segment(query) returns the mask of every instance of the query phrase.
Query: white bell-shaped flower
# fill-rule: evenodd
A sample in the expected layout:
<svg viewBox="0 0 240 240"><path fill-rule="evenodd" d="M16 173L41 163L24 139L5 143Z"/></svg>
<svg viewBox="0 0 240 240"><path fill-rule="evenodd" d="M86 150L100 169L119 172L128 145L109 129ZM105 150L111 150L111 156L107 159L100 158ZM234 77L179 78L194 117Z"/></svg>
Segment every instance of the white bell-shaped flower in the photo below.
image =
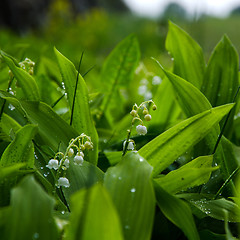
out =
<svg viewBox="0 0 240 240"><path fill-rule="evenodd" d="M58 180L58 186L60 187L63 186L61 187L66 187L66 188L70 186L69 180L65 177L60 177Z"/></svg>
<svg viewBox="0 0 240 240"><path fill-rule="evenodd" d="M49 160L48 165L45 166L48 167L50 169L58 170L57 169L59 168L59 164L58 160L54 159L50 159L52 160Z"/></svg>
<svg viewBox="0 0 240 240"><path fill-rule="evenodd" d="M136 130L139 135L143 135L147 134L147 130L146 126L140 125L139 124L136 128Z"/></svg>
<svg viewBox="0 0 240 240"><path fill-rule="evenodd" d="M80 165L82 165L84 160L82 156L78 155L77 154L74 158L74 163Z"/></svg>
<svg viewBox="0 0 240 240"><path fill-rule="evenodd" d="M127 149L128 150L134 150L134 144L131 140L128 144ZM123 148L124 150L126 143L126 139L123 143Z"/></svg>

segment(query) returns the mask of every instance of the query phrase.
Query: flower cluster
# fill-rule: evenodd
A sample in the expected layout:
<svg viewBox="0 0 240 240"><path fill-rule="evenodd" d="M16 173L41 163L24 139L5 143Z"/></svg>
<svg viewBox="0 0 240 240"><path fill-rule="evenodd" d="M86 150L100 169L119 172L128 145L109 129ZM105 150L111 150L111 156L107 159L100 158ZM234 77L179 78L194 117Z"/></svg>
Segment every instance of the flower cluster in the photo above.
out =
<svg viewBox="0 0 240 240"><path fill-rule="evenodd" d="M83 133L81 135L76 138L71 140L69 143L69 145L66 150L65 154L61 152L58 152L52 160L51 158L46 166L47 167L57 171L56 177L57 181L56 186L59 187L63 186L64 187L69 187L70 185L69 181L66 177L66 171L69 167L70 161L70 159L73 159L73 163L76 165L82 165L84 160L84 151L87 150L92 150L93 148L93 144L90 137Z"/></svg>
<svg viewBox="0 0 240 240"><path fill-rule="evenodd" d="M132 120L131 127L128 131L128 135L126 140L123 143L123 155L125 154L127 150L134 150L135 148L135 143L131 138L130 140L131 130L135 121L137 121L141 123L136 126L136 130L139 135L146 135L147 133L147 127L145 126L144 125L143 121L140 116L141 115L142 116L143 115L145 120L148 121L150 121L152 117L149 113L149 108L148 110L147 105L154 104L152 105L152 109L154 112L157 108L156 104L151 100L149 100L142 103L138 106L137 104L134 104L132 109L130 113L133 118ZM142 112L141 114L139 113Z"/></svg>
<svg viewBox="0 0 240 240"><path fill-rule="evenodd" d="M25 58L25 60L21 62L19 62L19 64L20 68L21 68L27 72L31 75L33 75L34 70L35 62L34 62L28 58ZM9 70L9 73L10 77L13 77L13 74L11 70Z"/></svg>
<svg viewBox="0 0 240 240"><path fill-rule="evenodd" d="M141 124L137 125L136 130L139 135L143 135L147 134L147 130L146 126L144 126L143 122L139 115L139 111L142 110L142 114L144 115L144 119L147 121L150 121L152 117L149 113L149 109L145 106L150 103L153 103L152 108L155 111L157 108L155 104L152 100L149 100L142 103L138 106L137 104L134 104L131 112L129 113L133 116L132 125L133 125L136 120L140 122L140 123Z"/></svg>

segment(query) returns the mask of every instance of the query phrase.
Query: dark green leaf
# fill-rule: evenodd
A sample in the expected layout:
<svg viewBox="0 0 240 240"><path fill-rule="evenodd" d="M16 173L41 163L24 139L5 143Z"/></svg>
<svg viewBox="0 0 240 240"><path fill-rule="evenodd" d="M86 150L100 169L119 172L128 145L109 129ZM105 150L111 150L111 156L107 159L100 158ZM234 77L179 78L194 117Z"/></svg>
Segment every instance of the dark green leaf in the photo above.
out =
<svg viewBox="0 0 240 240"><path fill-rule="evenodd" d="M195 224L190 207L183 201L170 194L164 190L155 182L154 181L154 185L157 202L159 207L165 216L172 222L182 230L189 240L195 240L200 239Z"/></svg>
<svg viewBox="0 0 240 240"><path fill-rule="evenodd" d="M58 235L57 228L52 215L53 211L54 204L54 200L44 192L40 185L36 182L32 176L26 176L21 182L18 187L13 189L11 195L11 210L6 225L7 230L6 233L6 240L22 240L31 239L58 240Z"/></svg>

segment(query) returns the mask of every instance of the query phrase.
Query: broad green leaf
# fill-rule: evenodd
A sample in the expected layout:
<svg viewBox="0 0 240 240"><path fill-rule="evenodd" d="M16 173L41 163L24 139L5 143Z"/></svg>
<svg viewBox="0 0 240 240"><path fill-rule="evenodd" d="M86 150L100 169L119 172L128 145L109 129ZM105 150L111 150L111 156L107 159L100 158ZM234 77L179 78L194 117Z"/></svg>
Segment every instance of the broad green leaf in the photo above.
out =
<svg viewBox="0 0 240 240"><path fill-rule="evenodd" d="M215 240L226 240L226 239L225 235L221 234L217 234L208 230L201 230L203 231L199 231L200 239Z"/></svg>
<svg viewBox="0 0 240 240"><path fill-rule="evenodd" d="M104 181L104 185L109 192L112 198L120 218L123 227L124 239L139 240L146 240L151 238L151 234L153 223L155 204L154 194L150 176L153 168L136 152L130 152L124 156L120 162L115 166L108 169L105 175Z"/></svg>
<svg viewBox="0 0 240 240"><path fill-rule="evenodd" d="M178 192L186 190L189 188L202 185L208 181L211 175L212 171L214 171L219 168L218 167L212 168L212 164L213 156L203 156L195 159L176 170L174 170L170 172L166 175L155 180L164 190L172 194L174 194Z"/></svg>
<svg viewBox="0 0 240 240"><path fill-rule="evenodd" d="M232 44L227 36L224 36L218 44L214 50L211 56L205 73L204 80L202 87L202 91L207 98L210 102L213 107L217 106L232 102L234 96L237 90L239 84L238 77L238 71L239 67L238 58L238 54L236 50Z"/></svg>
<svg viewBox="0 0 240 240"><path fill-rule="evenodd" d="M15 133L21 128L21 125L11 117L8 115L4 113L3 113L1 117L1 121L0 124L2 131L6 133L8 135L12 134L11 133L12 130L14 134Z"/></svg>
<svg viewBox="0 0 240 240"><path fill-rule="evenodd" d="M169 29L166 40L166 48L170 53L174 59L174 73L188 81L198 88L201 88L202 83L205 69L205 65L203 53L201 47L184 31L176 25L169 21Z"/></svg>
<svg viewBox="0 0 240 240"><path fill-rule="evenodd" d="M119 91L120 87L127 87L132 78L140 57L139 45L137 40L134 35L130 35L117 45L114 49L109 55L105 61L102 69L100 81L102 84L102 90L105 94L101 109L105 115L110 109L113 119L122 109L121 97Z"/></svg>
<svg viewBox="0 0 240 240"><path fill-rule="evenodd" d="M4 152L1 158L0 165L0 167L7 167L15 164L16 163L27 163L27 167L32 168L33 168L34 164L34 149L32 141L33 138L36 133L37 127L33 125L27 125L23 127L16 133L16 135L15 139L11 142Z"/></svg>
<svg viewBox="0 0 240 240"><path fill-rule="evenodd" d="M17 240L36 239L55 240L59 239L57 228L52 214L53 213L54 201L51 197L44 192L40 185L36 182L32 176L26 176L17 187L12 190L11 195L11 209L6 225L7 230L6 232L6 239L11 240L19 239Z"/></svg>
<svg viewBox="0 0 240 240"><path fill-rule="evenodd" d="M4 53L1 50L1 55L4 60L7 64L10 69L11 70L18 81L24 93L27 100L35 101L39 101L40 97L38 87L35 80L32 76L22 69L15 64L13 60Z"/></svg>
<svg viewBox="0 0 240 240"><path fill-rule="evenodd" d="M89 102L88 90L84 80L80 74L78 74L73 63L61 54L58 50L54 49L62 76L66 90L67 95L69 104L71 111L73 108L72 123L73 127L77 130L79 134L84 133L91 137L94 146L94 150L89 153L89 161L94 164L97 164L98 150L98 137L96 129L94 125L90 111ZM76 83L77 75L78 77L78 81L76 93L76 97L74 98L75 87ZM73 107L73 100L74 102L74 110Z"/></svg>
<svg viewBox="0 0 240 240"><path fill-rule="evenodd" d="M211 105L207 99L200 90L195 87L190 83L186 81L180 77L162 68L162 69L172 84L175 91L178 97L179 103L185 114L189 117L207 110L211 109ZM203 141L196 145L195 152L196 156L207 154L211 154L213 151L218 137L220 133L220 128L216 125L203 140ZM221 165L221 170L223 173L225 180L234 169L231 168L232 160L226 159L224 155L222 147L221 142L214 156L214 161Z"/></svg>
<svg viewBox="0 0 240 240"><path fill-rule="evenodd" d="M53 109L46 104L41 102L19 101L17 99L13 98L6 97L5 99L12 104L15 108L19 110L30 123L38 125L38 135L37 136L39 145L47 145L56 152L59 150L64 152L66 149L71 139L78 136L78 133L53 111ZM4 96L4 92L1 92L1 95ZM61 143L60 149L58 148Z"/></svg>
<svg viewBox="0 0 240 240"><path fill-rule="evenodd" d="M79 239L84 240L91 240L95 239L108 240L123 240L122 230L119 218L116 210L109 194L99 183L89 189L84 189L75 193L71 198L71 203L72 209L69 226L67 234L67 239L71 240L75 240Z"/></svg>
<svg viewBox="0 0 240 240"><path fill-rule="evenodd" d="M195 225L194 219L192 215L191 209L187 203L163 190L155 181L153 181L155 190L155 193L158 205L161 210L166 217L177 226L182 230L189 240L195 240L200 239L198 233L197 229Z"/></svg>
<svg viewBox="0 0 240 240"><path fill-rule="evenodd" d="M240 209L238 205L232 201L223 198L215 200L210 199L210 200L203 196L203 195L192 193L194 194L184 194L180 197L182 197L191 203L192 205L196 207L208 216L220 220L225 220L225 215L227 211L228 217L228 221L233 222L240 222Z"/></svg>
<svg viewBox="0 0 240 240"><path fill-rule="evenodd" d="M106 156L110 164L110 165L114 165L121 161L122 153L122 151L117 151L113 152L104 152L104 153Z"/></svg>
<svg viewBox="0 0 240 240"><path fill-rule="evenodd" d="M145 145L139 150L139 154L149 161L149 162L154 168L153 172L153 176L155 176L169 166L173 162L181 155L201 140L208 134L212 127L220 121L224 115L225 115L230 111L233 106L233 104L226 105L211 109L185 120L171 128L166 131Z"/></svg>
<svg viewBox="0 0 240 240"><path fill-rule="evenodd" d="M84 161L82 166L77 165L73 164L73 159L70 163L69 169L67 171L67 175L66 175L69 180L70 184L70 188L64 188L63 190L65 194L66 200L70 200L71 195L79 190L84 188L88 188L97 183L102 182L103 182L104 175L102 171L96 166L86 161Z"/></svg>

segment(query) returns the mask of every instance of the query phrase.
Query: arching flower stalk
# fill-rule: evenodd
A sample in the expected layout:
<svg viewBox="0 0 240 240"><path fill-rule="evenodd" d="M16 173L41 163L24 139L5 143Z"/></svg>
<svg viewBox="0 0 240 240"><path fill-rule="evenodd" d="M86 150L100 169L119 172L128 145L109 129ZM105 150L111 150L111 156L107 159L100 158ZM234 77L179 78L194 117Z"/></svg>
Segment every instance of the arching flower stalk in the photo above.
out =
<svg viewBox="0 0 240 240"><path fill-rule="evenodd" d="M69 187L70 185L69 181L66 177L66 171L69 167L70 162L73 158L74 165L82 165L84 160L84 151L87 150L92 150L93 148L93 144L90 137L83 133L75 139L71 139L65 153L59 152L57 152L53 159L49 160L48 164L45 166L51 169L55 170L57 171L56 175L55 186L59 188L60 187Z"/></svg>
<svg viewBox="0 0 240 240"><path fill-rule="evenodd" d="M150 121L152 117L151 116L149 113L149 108L148 110L147 105L153 104L151 109L155 111L157 108L156 104L152 101L154 100L143 101L139 106L136 103L134 104L130 113L133 118L131 124L130 129L127 130L127 139L124 141L123 146L123 155L125 155L128 149L129 150L134 150L135 148L135 143L130 137L132 129L136 121L140 122L139 123L136 127L136 130L139 135L146 135L147 133L147 127L145 126L144 125L143 121L140 116L140 111L142 111L142 113L144 116L144 120L146 121Z"/></svg>

